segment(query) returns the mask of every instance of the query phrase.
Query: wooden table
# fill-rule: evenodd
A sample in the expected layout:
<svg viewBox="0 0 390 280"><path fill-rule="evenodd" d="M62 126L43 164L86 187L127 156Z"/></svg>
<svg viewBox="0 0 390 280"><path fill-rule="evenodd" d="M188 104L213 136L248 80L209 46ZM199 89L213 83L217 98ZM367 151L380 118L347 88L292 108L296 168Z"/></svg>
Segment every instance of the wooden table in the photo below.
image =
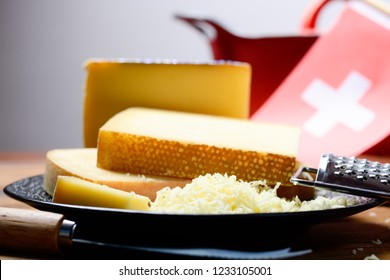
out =
<svg viewBox="0 0 390 280"><path fill-rule="evenodd" d="M350 217L321 224L311 227L308 232L301 237L302 246L313 249L311 253L298 258L299 259L346 259L350 260L357 259L363 259L372 255L382 259L390 260L390 208L387 203L385 206L380 206L355 215ZM3 189L6 185L22 178L43 173L45 166L45 154L16 154L0 154L0 188ZM34 259L59 258L59 256L52 256L37 254L28 254L24 252L17 252L6 250L0 248L0 259ZM0 207L4 207L36 210L25 204L9 198L2 191L0 194ZM384 158L368 157L371 159L376 159L382 162L390 162L390 158Z"/></svg>

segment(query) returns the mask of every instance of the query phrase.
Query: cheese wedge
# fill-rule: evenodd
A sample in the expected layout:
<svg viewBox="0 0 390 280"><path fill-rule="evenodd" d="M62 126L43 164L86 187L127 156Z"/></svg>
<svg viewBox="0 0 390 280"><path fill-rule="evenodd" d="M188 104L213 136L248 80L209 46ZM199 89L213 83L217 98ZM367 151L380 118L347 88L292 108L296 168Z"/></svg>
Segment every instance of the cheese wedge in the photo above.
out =
<svg viewBox="0 0 390 280"><path fill-rule="evenodd" d="M179 112L146 108L130 108L117 114L108 121L99 131L97 165L102 168L115 171L137 173L184 178L194 178L201 175L218 173L232 175L236 175L238 179L249 181L266 179L270 186L278 182L286 185L290 184L290 178L295 169L300 136L300 129L296 127L268 124L231 118Z"/></svg>
<svg viewBox="0 0 390 280"><path fill-rule="evenodd" d="M58 177L53 198L53 202L67 204L98 207L117 208L135 210L149 210L151 201L148 197L135 194L134 192L127 192L111 188L107 186L95 183L78 178L69 176L58 176Z"/></svg>
<svg viewBox="0 0 390 280"><path fill-rule="evenodd" d="M136 106L166 109L240 118L249 118L251 66L246 63L225 61L199 62L180 62L173 60L90 60L84 65L87 73L85 90L84 111L84 141L85 147L96 147L99 128L110 118L117 113L127 108Z"/></svg>
<svg viewBox="0 0 390 280"><path fill-rule="evenodd" d="M176 186L182 186L191 181L181 179L152 176L135 175L117 172L113 172L96 167L97 157L97 152L96 148L82 148L80 149L58 149L52 150L47 153L46 167L44 177L44 188L47 193L53 195L57 181L58 175L74 176L82 179L100 184L106 185L113 188L129 192L134 192L148 197L154 201L157 191L167 186L173 187Z"/></svg>

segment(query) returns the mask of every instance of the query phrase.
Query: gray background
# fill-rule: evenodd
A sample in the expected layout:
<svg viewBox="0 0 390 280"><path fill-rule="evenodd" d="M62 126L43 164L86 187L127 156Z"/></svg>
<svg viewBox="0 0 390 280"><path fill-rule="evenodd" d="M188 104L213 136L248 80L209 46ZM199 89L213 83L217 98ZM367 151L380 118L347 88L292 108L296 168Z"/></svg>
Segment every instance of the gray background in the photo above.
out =
<svg viewBox="0 0 390 280"><path fill-rule="evenodd" d="M256 37L260 36L298 34L302 16L312 1L308 0L195 0L188 1L178 0L115 0L111 1L93 0L68 0L64 1L36 0L0 0L0 151L44 151L55 148L82 147L82 117L85 74L82 64L89 58L170 58L186 60L193 59L212 59L210 49L204 37L193 29L172 17L176 13L205 13L227 26L231 31L241 36ZM331 5L324 12L320 19L319 30L333 19L339 8Z"/></svg>

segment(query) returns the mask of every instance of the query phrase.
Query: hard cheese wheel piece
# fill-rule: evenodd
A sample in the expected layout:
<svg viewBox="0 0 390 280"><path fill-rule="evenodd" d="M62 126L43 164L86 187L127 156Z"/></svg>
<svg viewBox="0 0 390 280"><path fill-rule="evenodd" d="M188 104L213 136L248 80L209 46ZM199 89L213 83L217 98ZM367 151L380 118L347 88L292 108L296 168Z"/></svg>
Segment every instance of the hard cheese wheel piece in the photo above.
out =
<svg viewBox="0 0 390 280"><path fill-rule="evenodd" d="M130 193L115 189L78 178L69 176L58 176L57 182L53 198L53 202L67 204L98 207L117 208L135 210L149 210L150 199L147 197L138 195L133 192Z"/></svg>
<svg viewBox="0 0 390 280"><path fill-rule="evenodd" d="M249 181L264 179L271 185L277 182L284 184L290 184L289 180L295 168L300 136L300 129L292 126L273 125L230 118L143 108L130 108L119 113L112 118L100 129L98 143L98 166L105 169L126 172L141 173L182 178L192 178L209 173L219 173L231 175L236 175L238 179Z"/></svg>
<svg viewBox="0 0 390 280"><path fill-rule="evenodd" d="M111 117L117 113L129 107L137 106L167 109L240 118L248 118L249 114L251 69L249 64L236 62L216 61L205 63L180 63L176 61L159 61L91 60L86 63L85 68L87 72L84 108L84 143L86 147L96 147L97 137L99 128Z"/></svg>
<svg viewBox="0 0 390 280"><path fill-rule="evenodd" d="M53 195L58 176L63 175L72 176L100 184L106 185L113 188L129 192L133 191L138 194L147 196L154 201L157 191L167 186L173 187L178 186L182 187L191 180L153 176L147 176L135 174L130 174L118 172L114 172L97 167L97 148L81 148L79 149L58 149L52 150L47 153L47 157L46 168L44 176L44 188L49 194Z"/></svg>

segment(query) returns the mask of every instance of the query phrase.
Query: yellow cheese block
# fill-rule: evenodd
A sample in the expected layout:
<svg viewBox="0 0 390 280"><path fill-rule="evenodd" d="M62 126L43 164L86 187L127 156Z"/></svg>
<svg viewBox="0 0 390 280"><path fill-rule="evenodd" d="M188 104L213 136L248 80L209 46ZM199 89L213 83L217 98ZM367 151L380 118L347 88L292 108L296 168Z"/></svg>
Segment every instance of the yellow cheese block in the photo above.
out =
<svg viewBox="0 0 390 280"><path fill-rule="evenodd" d="M81 148L79 149L55 149L47 152L46 167L44 177L44 188L47 193L53 195L58 176L63 175L76 177L100 184L106 185L113 188L129 192L134 192L141 195L148 196L151 200L155 200L156 192L163 188L168 186L173 187L178 186L182 187L191 180L153 176L145 176L141 174L133 174L114 172L97 167L97 148Z"/></svg>
<svg viewBox="0 0 390 280"><path fill-rule="evenodd" d="M201 175L219 173L238 176L236 178L248 181L266 179L270 185L279 182L283 184L290 184L290 178L295 169L300 136L300 129L293 126L276 125L224 117L146 108L129 108L115 115L100 129L98 141L98 166L105 169L126 172L140 173L183 178L194 178Z"/></svg>
<svg viewBox="0 0 390 280"><path fill-rule="evenodd" d="M134 192L127 192L111 188L107 186L87 181L79 178L68 176L58 176L58 178L53 198L53 202L65 204L100 207L115 208L138 210L149 210L151 201L148 197L135 194Z"/></svg>
<svg viewBox="0 0 390 280"><path fill-rule="evenodd" d="M96 147L97 137L99 128L111 117L117 113L129 107L137 106L166 109L240 118L248 118L249 114L251 69L249 64L245 63L222 61L215 61L207 63L189 63L165 60L158 61L100 60L88 60L85 67L87 73L84 106L84 143L86 147Z"/></svg>

